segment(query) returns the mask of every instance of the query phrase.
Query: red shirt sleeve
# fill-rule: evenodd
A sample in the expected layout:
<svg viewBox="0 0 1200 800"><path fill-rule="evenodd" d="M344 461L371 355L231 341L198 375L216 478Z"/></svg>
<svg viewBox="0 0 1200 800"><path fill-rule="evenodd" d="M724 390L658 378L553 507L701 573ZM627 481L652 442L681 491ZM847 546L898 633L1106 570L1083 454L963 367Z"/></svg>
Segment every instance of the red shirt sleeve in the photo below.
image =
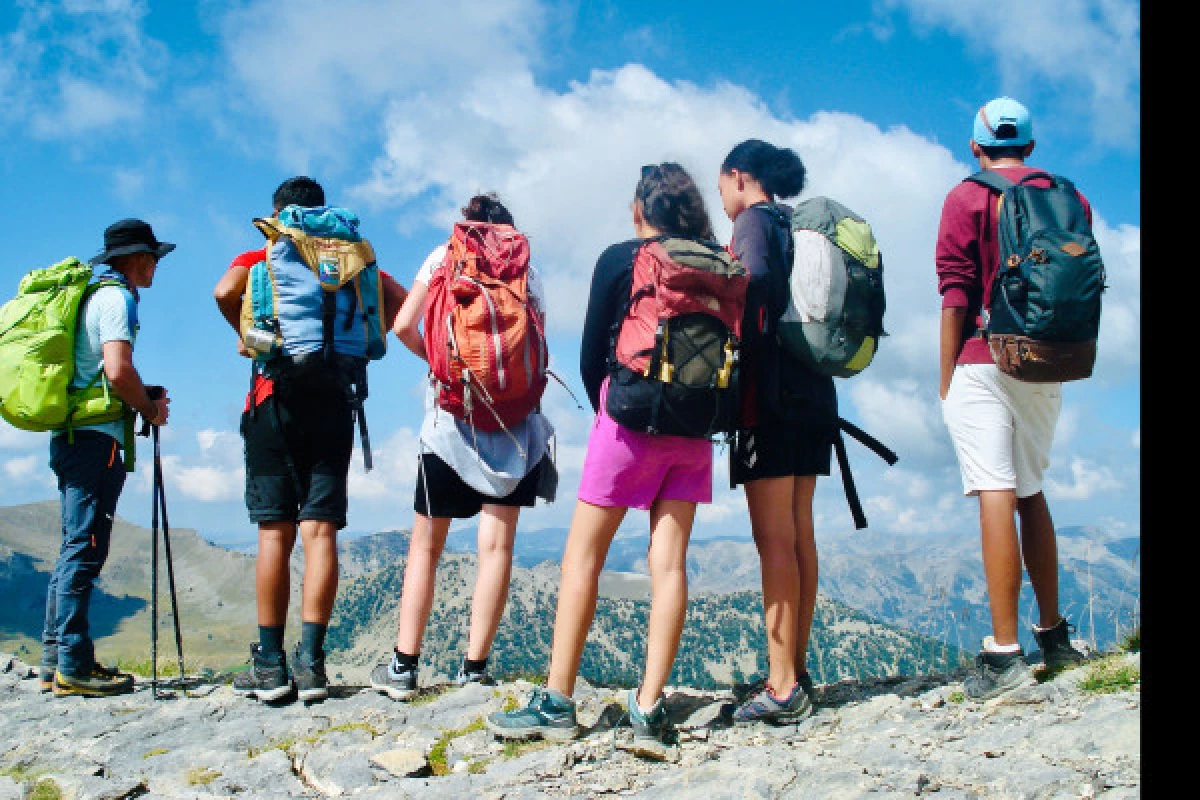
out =
<svg viewBox="0 0 1200 800"><path fill-rule="evenodd" d="M249 251L241 254L234 258L230 265L230 268L240 267L241 268L249 269L258 263L266 260L266 248Z"/></svg>
<svg viewBox="0 0 1200 800"><path fill-rule="evenodd" d="M935 258L939 292L943 297L942 308L969 306L971 295L978 295L982 288L982 277L978 230L979 223L974 212L961 201L965 184L961 184L948 194L943 206L936 247Z"/></svg>

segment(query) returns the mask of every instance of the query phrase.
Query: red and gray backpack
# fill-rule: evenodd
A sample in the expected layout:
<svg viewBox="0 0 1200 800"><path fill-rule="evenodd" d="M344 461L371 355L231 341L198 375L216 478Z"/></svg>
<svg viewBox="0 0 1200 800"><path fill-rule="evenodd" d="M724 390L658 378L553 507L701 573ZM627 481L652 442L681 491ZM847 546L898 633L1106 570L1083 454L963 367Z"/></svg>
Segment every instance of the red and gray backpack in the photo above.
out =
<svg viewBox="0 0 1200 800"><path fill-rule="evenodd" d="M611 418L630 430L708 439L735 430L738 413L738 366L742 319L749 277L743 265L718 243L664 235L644 242L635 255L629 302L612 329L609 358L609 381L605 408Z"/></svg>

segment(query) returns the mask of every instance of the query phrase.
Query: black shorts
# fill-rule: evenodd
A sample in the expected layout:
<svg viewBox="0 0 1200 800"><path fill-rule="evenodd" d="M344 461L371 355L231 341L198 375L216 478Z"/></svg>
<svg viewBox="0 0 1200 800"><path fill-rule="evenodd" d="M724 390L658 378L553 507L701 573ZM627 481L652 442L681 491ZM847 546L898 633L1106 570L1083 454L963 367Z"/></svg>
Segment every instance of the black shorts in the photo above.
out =
<svg viewBox="0 0 1200 800"><path fill-rule="evenodd" d="M345 389L335 380L298 383L277 380L272 394L255 408L242 414L241 428L245 449L246 481L246 504L251 522L296 522L307 520L333 522L340 529L346 525L348 472L353 446L353 411Z"/></svg>
<svg viewBox="0 0 1200 800"><path fill-rule="evenodd" d="M478 491L463 481L448 464L435 454L425 453L420 456L414 500L414 511L424 516L444 518L467 519L476 516L485 504L515 507L533 507L536 501L541 473L546 466L546 456L518 484L509 495L498 498L489 496ZM428 486L428 502L432 509L432 514L426 504L426 486Z"/></svg>
<svg viewBox="0 0 1200 800"><path fill-rule="evenodd" d="M730 472L732 485L737 485L764 478L796 476L826 476L830 474L833 446L838 429L829 425L806 422L794 423L771 421L748 430L738 432L735 445L730 448Z"/></svg>

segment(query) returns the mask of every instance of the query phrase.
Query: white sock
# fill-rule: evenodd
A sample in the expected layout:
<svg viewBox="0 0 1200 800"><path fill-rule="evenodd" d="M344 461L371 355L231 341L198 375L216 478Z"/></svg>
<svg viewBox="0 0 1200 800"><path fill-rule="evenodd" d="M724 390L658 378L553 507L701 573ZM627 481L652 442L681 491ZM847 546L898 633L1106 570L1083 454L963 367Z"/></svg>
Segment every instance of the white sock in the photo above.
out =
<svg viewBox="0 0 1200 800"><path fill-rule="evenodd" d="M1060 617L1060 620L1053 625L1047 628L1043 628L1035 624L1033 626L1034 630L1038 633L1044 633L1057 627L1062 622L1063 618Z"/></svg>
<svg viewBox="0 0 1200 800"><path fill-rule="evenodd" d="M1021 648L1020 643L1014 643L1010 645L1003 645L997 644L992 636L986 636L983 641L983 649L987 652L1002 654L1010 654L1020 652Z"/></svg>

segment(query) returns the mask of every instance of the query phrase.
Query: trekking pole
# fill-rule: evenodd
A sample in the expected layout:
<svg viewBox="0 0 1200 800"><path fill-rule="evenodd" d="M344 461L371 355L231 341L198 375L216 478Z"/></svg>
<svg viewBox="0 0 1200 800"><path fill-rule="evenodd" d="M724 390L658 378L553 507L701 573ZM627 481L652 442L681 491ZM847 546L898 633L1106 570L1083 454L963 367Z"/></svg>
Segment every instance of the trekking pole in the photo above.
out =
<svg viewBox="0 0 1200 800"><path fill-rule="evenodd" d="M176 588L173 570L173 561L169 533L169 524L165 496L165 488L162 471L159 438L159 429L155 425L153 432L154 465L156 502L161 509L163 540L175 635L181 690L186 697L187 690L186 675L184 663L182 639Z"/></svg>
<svg viewBox="0 0 1200 800"><path fill-rule="evenodd" d="M160 481L160 466L157 456L158 446L158 429L154 427L154 448L156 457L153 466L152 495L152 564L151 597L151 635L152 697L158 700L157 659L157 639L158 619L157 608L158 586L158 535L159 517L158 488Z"/></svg>

